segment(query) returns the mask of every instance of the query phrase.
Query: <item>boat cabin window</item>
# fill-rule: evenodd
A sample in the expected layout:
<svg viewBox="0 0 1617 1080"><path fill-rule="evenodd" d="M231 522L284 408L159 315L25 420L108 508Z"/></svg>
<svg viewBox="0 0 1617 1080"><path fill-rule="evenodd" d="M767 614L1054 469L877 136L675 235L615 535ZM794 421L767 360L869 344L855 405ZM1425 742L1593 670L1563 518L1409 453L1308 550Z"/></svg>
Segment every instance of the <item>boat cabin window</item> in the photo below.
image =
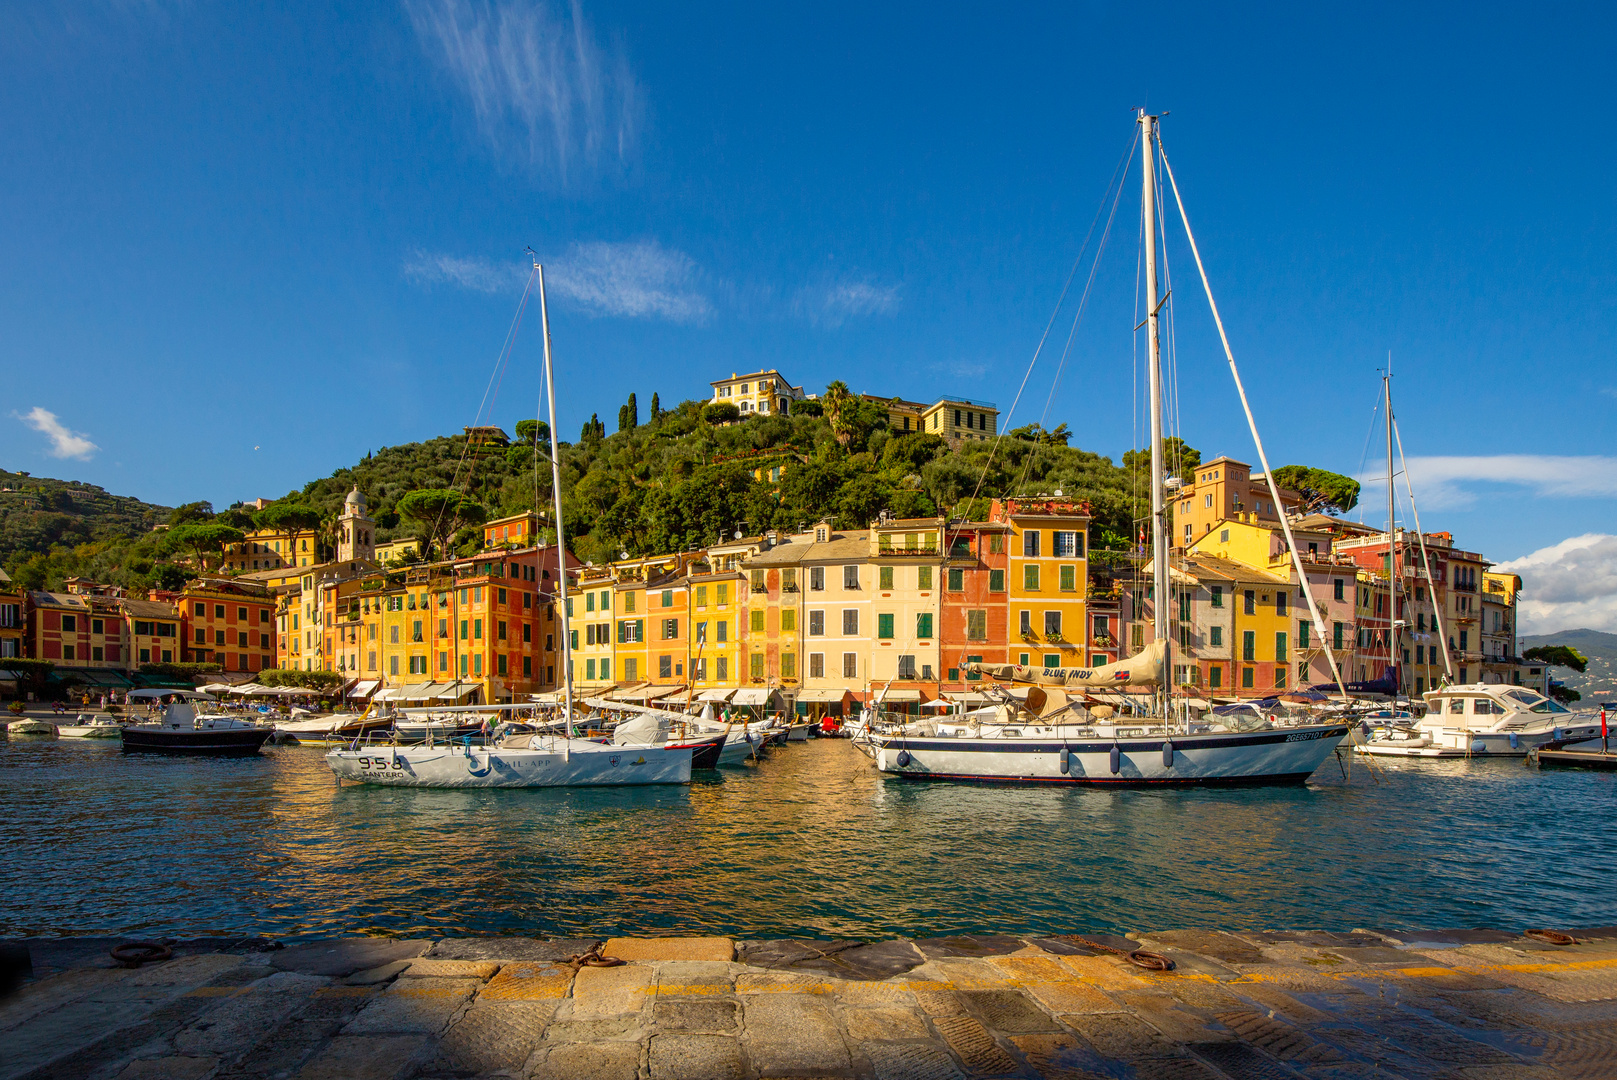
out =
<svg viewBox="0 0 1617 1080"><path fill-rule="evenodd" d="M1460 714L1464 712L1464 707L1465 699L1456 697L1449 699L1448 710L1449 714Z"/></svg>
<svg viewBox="0 0 1617 1080"><path fill-rule="evenodd" d="M1504 712L1503 707L1495 704L1491 699L1485 698L1472 699L1473 713L1480 715L1487 715Z"/></svg>
<svg viewBox="0 0 1617 1080"><path fill-rule="evenodd" d="M1531 711L1535 713L1552 714L1563 714L1570 711L1558 703L1547 699L1541 699L1531 707Z"/></svg>

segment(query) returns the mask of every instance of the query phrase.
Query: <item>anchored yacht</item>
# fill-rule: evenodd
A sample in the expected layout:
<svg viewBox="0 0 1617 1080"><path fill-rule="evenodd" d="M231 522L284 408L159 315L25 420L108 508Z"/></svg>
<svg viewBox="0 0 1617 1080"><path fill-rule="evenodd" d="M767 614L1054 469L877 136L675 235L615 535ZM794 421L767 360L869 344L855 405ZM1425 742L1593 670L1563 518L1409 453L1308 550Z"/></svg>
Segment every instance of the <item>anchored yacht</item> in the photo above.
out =
<svg viewBox="0 0 1617 1080"><path fill-rule="evenodd" d="M1504 684L1451 685L1424 695L1428 713L1419 720L1409 724L1365 723L1355 749L1361 753L1388 757L1441 758L1484 756L1523 757L1531 750L1547 742L1599 738L1599 720L1588 714L1573 712L1530 688Z"/></svg>

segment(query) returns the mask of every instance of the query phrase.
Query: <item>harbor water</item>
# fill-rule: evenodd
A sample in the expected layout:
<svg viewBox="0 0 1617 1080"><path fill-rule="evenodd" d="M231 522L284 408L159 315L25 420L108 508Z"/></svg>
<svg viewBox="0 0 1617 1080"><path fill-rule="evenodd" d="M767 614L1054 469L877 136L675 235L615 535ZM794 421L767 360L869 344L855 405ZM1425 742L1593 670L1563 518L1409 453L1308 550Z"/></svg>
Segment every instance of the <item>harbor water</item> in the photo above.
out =
<svg viewBox="0 0 1617 1080"><path fill-rule="evenodd" d="M0 819L7 829L0 866L0 936L415 935L703 934L872 938L977 932L1060 933L1202 926L1229 928L1353 928L1581 926L1617 923L1617 776L1535 770L1516 760L1350 764L1329 760L1307 787L1229 790L1105 790L914 784L880 776L847 741L829 740L786 746L760 765L711 773L689 786L613 789L445 791L336 785L317 748L271 747L255 758L210 760L122 754L117 744L15 737L0 743Z"/></svg>

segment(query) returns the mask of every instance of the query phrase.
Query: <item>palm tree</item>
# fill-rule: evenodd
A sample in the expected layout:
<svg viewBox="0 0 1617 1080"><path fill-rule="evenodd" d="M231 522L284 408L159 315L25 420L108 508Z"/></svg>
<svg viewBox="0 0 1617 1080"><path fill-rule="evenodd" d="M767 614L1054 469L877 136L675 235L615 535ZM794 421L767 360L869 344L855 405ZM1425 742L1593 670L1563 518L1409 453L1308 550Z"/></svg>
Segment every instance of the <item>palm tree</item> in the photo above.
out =
<svg viewBox="0 0 1617 1080"><path fill-rule="evenodd" d="M851 440L853 432L849 422L848 412L853 396L844 382L836 379L828 385L823 399L825 415L833 434L841 445L847 446Z"/></svg>

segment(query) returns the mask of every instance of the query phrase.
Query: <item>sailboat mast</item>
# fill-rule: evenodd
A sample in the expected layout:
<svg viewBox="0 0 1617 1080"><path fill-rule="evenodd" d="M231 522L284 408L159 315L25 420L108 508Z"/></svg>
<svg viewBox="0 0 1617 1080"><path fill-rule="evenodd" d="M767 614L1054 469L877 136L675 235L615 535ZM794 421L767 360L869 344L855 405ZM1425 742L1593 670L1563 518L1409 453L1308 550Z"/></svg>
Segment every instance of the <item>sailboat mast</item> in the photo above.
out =
<svg viewBox="0 0 1617 1080"><path fill-rule="evenodd" d="M1153 634L1164 650L1160 677L1161 715L1167 721L1171 694L1171 648L1169 640L1169 587L1167 533L1165 515L1162 386L1157 299L1154 140L1157 118L1140 109L1137 120L1141 124L1142 170L1142 200L1149 370L1149 386L1153 575Z"/></svg>
<svg viewBox="0 0 1617 1080"><path fill-rule="evenodd" d="M1387 487L1388 587L1387 634L1388 664L1394 676L1395 698L1401 689L1402 678L1395 659L1396 617L1395 593L1397 574L1397 557L1395 545L1395 492L1394 483L1392 417L1390 395L1390 371L1384 374L1384 406L1386 425Z"/></svg>
<svg viewBox="0 0 1617 1080"><path fill-rule="evenodd" d="M562 667L564 683L563 747L565 760L569 760L572 729L573 680L571 662L570 621L567 592L567 548L564 535L556 409L547 304L542 266L535 262L539 288L545 376L548 405L553 485L553 505L556 523L556 540L558 555L558 577L561 614Z"/></svg>

